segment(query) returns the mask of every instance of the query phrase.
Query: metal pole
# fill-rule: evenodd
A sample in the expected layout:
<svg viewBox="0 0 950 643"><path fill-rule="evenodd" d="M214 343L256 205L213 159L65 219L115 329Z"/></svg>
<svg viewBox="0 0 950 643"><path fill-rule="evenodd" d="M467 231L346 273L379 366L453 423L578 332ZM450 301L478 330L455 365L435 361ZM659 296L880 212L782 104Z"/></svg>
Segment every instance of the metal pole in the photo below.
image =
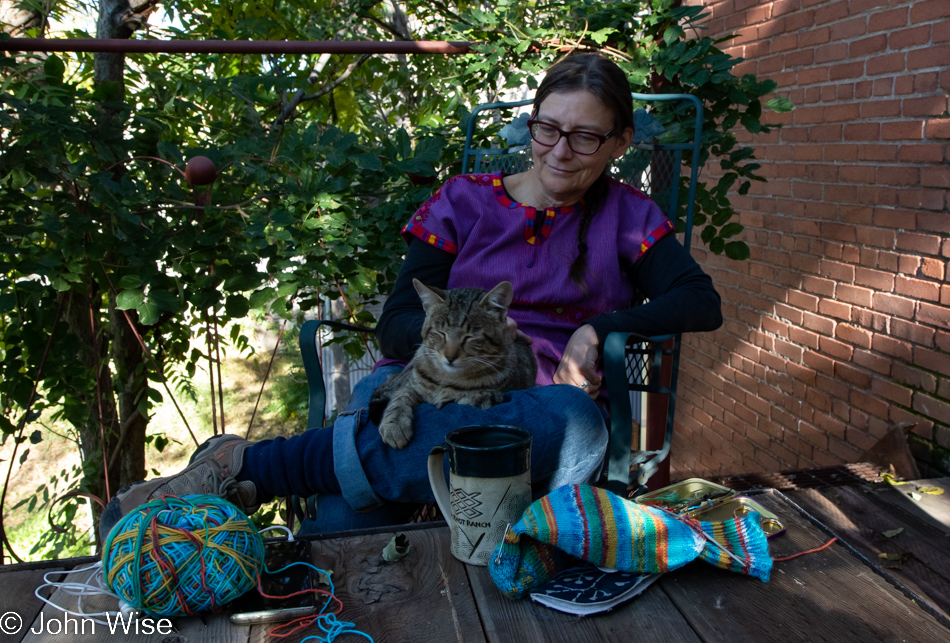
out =
<svg viewBox="0 0 950 643"><path fill-rule="evenodd" d="M12 38L0 42L0 51L87 52L158 53L225 54L456 54L469 52L468 42L430 41L229 41L219 40L157 40Z"/></svg>

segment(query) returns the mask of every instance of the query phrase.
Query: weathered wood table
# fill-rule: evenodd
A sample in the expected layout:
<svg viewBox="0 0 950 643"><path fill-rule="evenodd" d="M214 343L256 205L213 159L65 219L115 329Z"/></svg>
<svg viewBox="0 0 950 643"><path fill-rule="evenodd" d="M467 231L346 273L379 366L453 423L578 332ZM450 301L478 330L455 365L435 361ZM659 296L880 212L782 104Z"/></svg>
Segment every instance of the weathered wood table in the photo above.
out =
<svg viewBox="0 0 950 643"><path fill-rule="evenodd" d="M876 489L866 485L782 493L766 490L752 495L788 523L788 532L770 541L774 558L821 546L835 534L842 538L828 549L776 564L769 583L725 572L699 561L662 577L642 595L608 613L585 617L562 614L527 600L507 601L494 587L485 568L467 567L450 556L448 530L441 522L405 530L413 551L398 563L385 563L380 555L393 533L362 533L312 542L316 565L332 570L338 596L344 605L341 617L380 642L431 641L554 642L655 641L659 642L762 641L875 641L950 642L950 478ZM42 573L58 564L54 560L46 570L20 566L0 567L0 627L11 627L10 611L22 618L23 626L17 634L0 634L0 641L38 643L131 640L153 643L299 641L315 629L284 640L267 635L267 626L232 626L225 615L175 620L176 631L170 634L111 635L104 625L83 633L29 632L63 616L31 598ZM948 490L943 496L916 492L919 486L935 486ZM338 640L365 640L351 634Z"/></svg>

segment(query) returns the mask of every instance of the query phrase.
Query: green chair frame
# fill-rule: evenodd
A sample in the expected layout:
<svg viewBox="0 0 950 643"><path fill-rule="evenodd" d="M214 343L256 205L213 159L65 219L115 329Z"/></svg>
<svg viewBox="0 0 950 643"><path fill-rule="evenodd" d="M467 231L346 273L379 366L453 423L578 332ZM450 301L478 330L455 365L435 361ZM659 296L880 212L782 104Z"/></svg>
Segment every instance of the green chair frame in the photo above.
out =
<svg viewBox="0 0 950 643"><path fill-rule="evenodd" d="M350 332L371 333L375 332L375 327L359 326L335 320L316 319L306 321L301 327L299 335L299 346L309 389L308 413L307 430L325 426L326 388L323 375L318 336L321 326Z"/></svg>
<svg viewBox="0 0 950 643"><path fill-rule="evenodd" d="M603 350L605 381L610 403L610 435L607 459L607 488L615 493L636 495L646 491L648 481L669 456L674 426L675 404L681 338L680 334L644 337L630 333L615 332L608 336ZM632 93L635 105L648 108L670 101L678 114L692 114L693 126L691 140L675 143L635 142L626 155L614 165L613 175L649 195L675 224L678 207L682 209L683 245L689 250L692 233L694 204L698 177L703 116L702 103L694 96L683 94L656 95ZM462 173L519 172L528 169L531 163L530 148L522 136L513 146L496 138L493 146L476 148L472 145L479 120L487 116L492 118L496 129L503 122L511 122L511 118L502 115L532 103L532 100L482 104L472 112L467 124ZM641 449L633 433L633 419L643 426L644 394L654 394L658 403L665 399L667 403L664 438L661 448L652 450ZM688 182L681 181L685 152L689 152ZM680 201L682 183L686 183L686 198Z"/></svg>

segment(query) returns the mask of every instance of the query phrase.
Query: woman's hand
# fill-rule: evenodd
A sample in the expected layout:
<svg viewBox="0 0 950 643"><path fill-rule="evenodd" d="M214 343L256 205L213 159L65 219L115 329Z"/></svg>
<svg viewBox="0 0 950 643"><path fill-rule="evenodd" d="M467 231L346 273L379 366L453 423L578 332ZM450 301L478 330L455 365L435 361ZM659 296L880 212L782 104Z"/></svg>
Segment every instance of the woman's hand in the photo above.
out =
<svg viewBox="0 0 950 643"><path fill-rule="evenodd" d="M555 383L569 384L583 388L592 399L596 398L603 379L596 373L596 363L599 356L599 342L595 331L592 326L585 324L575 331L567 344L553 379Z"/></svg>

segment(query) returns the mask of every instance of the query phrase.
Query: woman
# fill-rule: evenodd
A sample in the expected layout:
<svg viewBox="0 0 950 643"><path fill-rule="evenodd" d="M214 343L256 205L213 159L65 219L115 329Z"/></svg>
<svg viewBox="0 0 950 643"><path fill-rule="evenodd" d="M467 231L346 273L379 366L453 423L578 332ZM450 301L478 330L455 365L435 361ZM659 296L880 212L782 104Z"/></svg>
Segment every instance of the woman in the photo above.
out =
<svg viewBox="0 0 950 643"><path fill-rule="evenodd" d="M598 54L573 55L551 68L537 91L530 127L534 167L520 174L458 176L447 182L413 217L403 230L408 246L405 262L376 330L385 358L357 387L350 404L331 427L253 444L232 435L218 436L202 444L183 473L125 488L111 501L100 522L103 535L127 512L157 496L208 493L224 496L250 513L270 497L319 495L317 521L304 527L325 532L397 522L405 518L406 504L433 501L425 469L428 452L451 429L473 424L496 423L520 425L532 432L532 480L540 494L564 484L596 480L602 469L608 437L603 414L594 402L602 382L597 366L605 336L616 329L645 335L713 330L721 325L720 299L709 279L671 233L673 227L657 206L641 193L608 178L607 166L626 152L634 135L630 88L622 69ZM400 451L384 445L364 409L374 388L407 361L420 343L424 313L411 279L442 288L474 286L488 290L504 279L513 282L515 297L509 311L509 328L530 338L538 361L538 387L509 394L503 403L487 410L453 404L440 409L425 404L416 409L413 441ZM629 309L636 289L650 299L647 304Z"/></svg>

